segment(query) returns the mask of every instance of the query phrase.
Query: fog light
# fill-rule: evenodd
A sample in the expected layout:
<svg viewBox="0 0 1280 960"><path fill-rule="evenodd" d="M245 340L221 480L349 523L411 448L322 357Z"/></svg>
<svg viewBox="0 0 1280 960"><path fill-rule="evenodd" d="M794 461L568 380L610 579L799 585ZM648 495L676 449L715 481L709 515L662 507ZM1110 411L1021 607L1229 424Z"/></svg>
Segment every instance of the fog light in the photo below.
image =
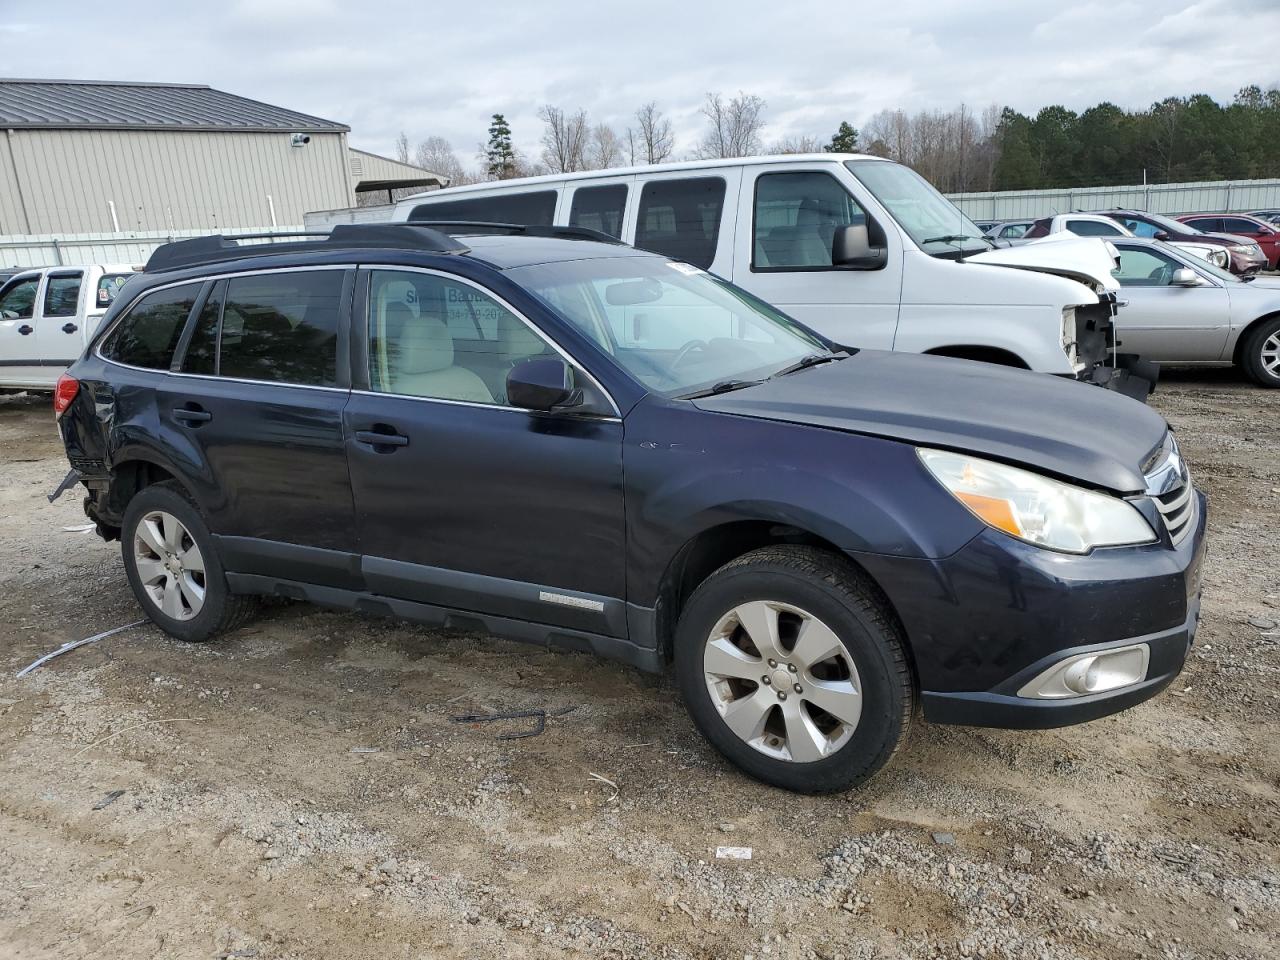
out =
<svg viewBox="0 0 1280 960"><path fill-rule="evenodd" d="M1018 690L1019 697L1045 699L1061 699L1091 695L1116 690L1139 682L1146 678L1150 655L1149 646L1145 643L1093 653L1080 654L1054 664Z"/></svg>

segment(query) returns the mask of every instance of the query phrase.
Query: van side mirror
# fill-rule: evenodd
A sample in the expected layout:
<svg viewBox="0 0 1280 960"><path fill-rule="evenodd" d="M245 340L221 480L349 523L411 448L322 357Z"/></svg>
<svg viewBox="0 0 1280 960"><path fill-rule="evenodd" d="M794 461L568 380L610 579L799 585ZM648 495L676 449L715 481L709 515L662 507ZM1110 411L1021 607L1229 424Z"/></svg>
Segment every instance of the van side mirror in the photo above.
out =
<svg viewBox="0 0 1280 960"><path fill-rule="evenodd" d="M1175 270L1170 281L1170 285L1187 287L1198 286L1201 284L1201 280L1197 273L1188 267L1182 267Z"/></svg>
<svg viewBox="0 0 1280 960"><path fill-rule="evenodd" d="M524 360L511 368L506 377L507 402L510 406L545 412L555 409L580 405L583 399L582 391L573 387L570 367L560 356L542 356Z"/></svg>
<svg viewBox="0 0 1280 960"><path fill-rule="evenodd" d="M839 226L834 232L832 247L832 265L837 268L853 270L873 270L883 268L887 262L887 251L883 242L878 246L873 246L868 223Z"/></svg>

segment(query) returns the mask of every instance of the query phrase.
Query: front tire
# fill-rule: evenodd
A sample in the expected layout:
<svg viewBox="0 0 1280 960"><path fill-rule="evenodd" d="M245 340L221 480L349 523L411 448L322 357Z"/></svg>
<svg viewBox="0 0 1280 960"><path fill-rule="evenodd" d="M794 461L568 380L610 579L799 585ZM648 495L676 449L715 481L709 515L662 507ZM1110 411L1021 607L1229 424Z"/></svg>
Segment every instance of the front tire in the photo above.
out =
<svg viewBox="0 0 1280 960"><path fill-rule="evenodd" d="M1260 324L1248 334L1241 348L1241 365L1249 377L1259 385L1271 388L1280 388L1280 318L1274 318Z"/></svg>
<svg viewBox="0 0 1280 960"><path fill-rule="evenodd" d="M231 594L211 533L197 509L175 484L165 482L147 486L133 497L124 514L121 532L123 560L131 588L147 616L169 635L188 642L204 642L245 622L255 609L253 599Z"/></svg>
<svg viewBox="0 0 1280 960"><path fill-rule="evenodd" d="M797 792L812 793L846 790L867 780L888 762L905 738L914 709L914 688L900 631L877 588L859 569L837 555L807 547L777 546L753 551L719 569L697 588L682 613L676 634L675 665L682 696L698 729L727 759L756 779Z"/></svg>

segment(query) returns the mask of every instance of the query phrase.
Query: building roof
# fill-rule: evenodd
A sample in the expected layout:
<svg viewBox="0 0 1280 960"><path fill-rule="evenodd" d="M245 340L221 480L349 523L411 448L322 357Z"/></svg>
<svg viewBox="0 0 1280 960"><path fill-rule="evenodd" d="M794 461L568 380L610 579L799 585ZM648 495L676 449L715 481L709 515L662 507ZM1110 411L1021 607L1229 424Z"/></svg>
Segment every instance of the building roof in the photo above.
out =
<svg viewBox="0 0 1280 960"><path fill-rule="evenodd" d="M421 167L353 148L349 148L350 168L357 192L406 188L418 186L443 186L448 183L448 178Z"/></svg>
<svg viewBox="0 0 1280 960"><path fill-rule="evenodd" d="M306 132L349 132L349 126L220 91L206 85L72 80L0 79L0 128L87 129L135 129L202 130L252 132L275 131Z"/></svg>

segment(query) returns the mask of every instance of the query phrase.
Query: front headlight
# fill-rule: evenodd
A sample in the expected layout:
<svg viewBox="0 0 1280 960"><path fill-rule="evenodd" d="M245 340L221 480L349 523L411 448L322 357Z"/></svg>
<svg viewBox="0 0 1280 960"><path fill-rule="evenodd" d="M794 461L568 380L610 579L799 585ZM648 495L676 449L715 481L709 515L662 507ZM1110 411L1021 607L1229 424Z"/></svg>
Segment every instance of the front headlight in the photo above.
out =
<svg viewBox="0 0 1280 960"><path fill-rule="evenodd" d="M1224 250L1220 248L1211 252L1208 259L1212 263L1221 268L1225 268L1229 265L1230 259L1229 254Z"/></svg>
<svg viewBox="0 0 1280 960"><path fill-rule="evenodd" d="M1254 253L1254 245L1238 244L1231 247L1231 251L1241 255L1250 255Z"/></svg>
<svg viewBox="0 0 1280 960"><path fill-rule="evenodd" d="M1095 547L1147 543L1158 539L1151 525L1133 505L1121 499L1056 481L1032 472L962 454L924 448L916 448L925 467L958 500L983 522L1016 538L1050 549L1073 553L1086 553Z"/></svg>

